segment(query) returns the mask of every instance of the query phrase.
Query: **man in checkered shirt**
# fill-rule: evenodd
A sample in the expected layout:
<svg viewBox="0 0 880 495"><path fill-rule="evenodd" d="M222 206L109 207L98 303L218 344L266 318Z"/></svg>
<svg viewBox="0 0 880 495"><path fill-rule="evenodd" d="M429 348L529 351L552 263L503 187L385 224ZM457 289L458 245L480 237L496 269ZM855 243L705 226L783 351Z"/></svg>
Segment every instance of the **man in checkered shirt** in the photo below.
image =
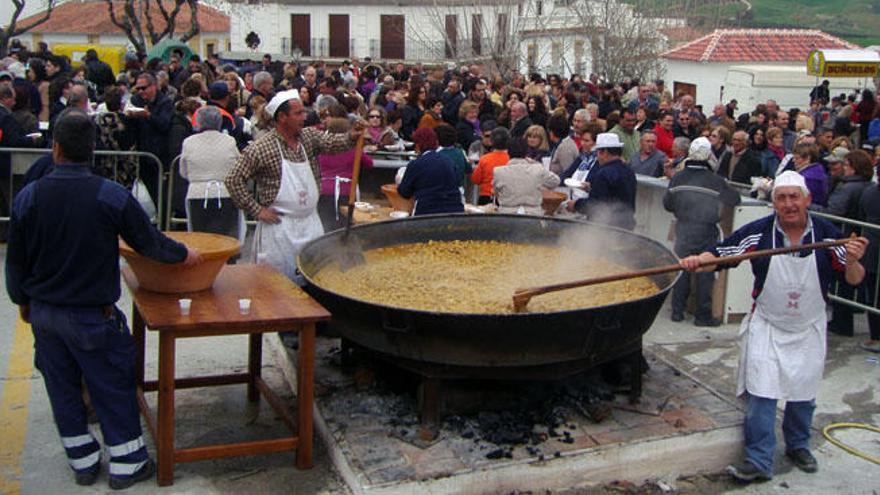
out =
<svg viewBox="0 0 880 495"><path fill-rule="evenodd" d="M317 129L303 127L307 114L296 90L279 92L266 106L266 111L273 116L275 128L254 142L244 150L224 182L236 206L255 217L259 222L255 238L255 254L265 256L265 262L276 267L292 279L295 272L295 259L302 245L324 233L316 210L320 177L316 158L317 154L331 154L343 152L351 148L366 126L361 122L356 122L349 134L330 134ZM256 195L246 185L251 178L256 183Z"/></svg>

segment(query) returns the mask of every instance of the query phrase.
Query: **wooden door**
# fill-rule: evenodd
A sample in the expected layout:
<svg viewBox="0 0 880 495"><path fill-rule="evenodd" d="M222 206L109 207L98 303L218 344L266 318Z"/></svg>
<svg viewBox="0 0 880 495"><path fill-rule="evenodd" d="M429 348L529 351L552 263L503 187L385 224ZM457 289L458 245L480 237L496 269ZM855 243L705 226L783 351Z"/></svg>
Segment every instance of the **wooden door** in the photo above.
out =
<svg viewBox="0 0 880 495"><path fill-rule="evenodd" d="M405 19L403 15L380 15L380 57L383 59L405 59Z"/></svg>
<svg viewBox="0 0 880 495"><path fill-rule="evenodd" d="M508 48L508 32L509 28L508 19L508 15L500 12L497 16L496 35L496 51L506 56L506 52Z"/></svg>
<svg viewBox="0 0 880 495"><path fill-rule="evenodd" d="M310 14L291 14L291 50L298 48L303 56L311 56L311 51Z"/></svg>
<svg viewBox="0 0 880 495"><path fill-rule="evenodd" d="M678 95L680 91L693 97L696 102L696 93L697 88L695 84L673 81L673 95Z"/></svg>
<svg viewBox="0 0 880 495"><path fill-rule="evenodd" d="M471 31L472 41L471 39L473 54L476 56L482 55L481 45L482 35L482 14L474 14L472 17L472 24Z"/></svg>
<svg viewBox="0 0 880 495"><path fill-rule="evenodd" d="M450 59L456 57L457 49L458 27L458 20L457 15L446 15L445 20L446 39L445 54L445 58Z"/></svg>
<svg viewBox="0 0 880 495"><path fill-rule="evenodd" d="M349 16L345 14L331 14L329 17L329 56L332 58L345 58L349 57L350 36L349 35Z"/></svg>

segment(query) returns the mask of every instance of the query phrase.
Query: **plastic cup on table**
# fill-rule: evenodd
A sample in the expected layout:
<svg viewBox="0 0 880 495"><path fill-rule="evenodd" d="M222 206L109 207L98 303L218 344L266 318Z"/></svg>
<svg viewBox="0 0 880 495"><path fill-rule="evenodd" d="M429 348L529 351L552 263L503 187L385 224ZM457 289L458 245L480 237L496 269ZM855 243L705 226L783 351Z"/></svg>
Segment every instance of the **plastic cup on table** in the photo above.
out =
<svg viewBox="0 0 880 495"><path fill-rule="evenodd" d="M251 299L246 298L238 299L240 314L244 315L248 315L250 313L251 305Z"/></svg>
<svg viewBox="0 0 880 495"><path fill-rule="evenodd" d="M192 300L188 298L179 299L180 312L182 316L189 316L191 308Z"/></svg>

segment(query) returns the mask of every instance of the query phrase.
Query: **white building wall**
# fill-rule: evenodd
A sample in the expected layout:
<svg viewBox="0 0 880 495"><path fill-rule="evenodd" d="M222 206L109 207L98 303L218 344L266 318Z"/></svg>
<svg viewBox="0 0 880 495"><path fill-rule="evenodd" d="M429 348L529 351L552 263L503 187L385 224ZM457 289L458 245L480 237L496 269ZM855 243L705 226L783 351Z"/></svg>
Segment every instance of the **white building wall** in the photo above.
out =
<svg viewBox="0 0 880 495"><path fill-rule="evenodd" d="M43 33L42 36L38 35L38 41L46 42L50 47L54 44L59 43L88 43L88 34ZM34 41L34 36L30 33L25 33L25 34L15 37L27 46L32 48L35 46Z"/></svg>
<svg viewBox="0 0 880 495"><path fill-rule="evenodd" d="M458 15L458 35L460 43L470 45L472 15L480 12L483 16L482 38L494 38L495 34L497 9L489 6L479 8L472 6L453 8L380 6L350 5L312 6L282 5L268 2L261 5L247 5L247 15L236 14L238 7L231 7L231 26L230 33L233 51L248 51L244 39L250 31L257 32L262 42L256 53L268 52L284 53L284 39L291 39L290 14L310 14L310 37L322 45L312 47L312 57L328 57L329 47L329 14L349 14L349 33L353 43L351 56L362 58L366 56L378 57L379 46L381 38L381 15L403 15L405 19L405 32L406 58L412 60L433 58L438 49L442 55L445 33L445 15ZM509 22L512 27L515 20L512 14Z"/></svg>
<svg viewBox="0 0 880 495"><path fill-rule="evenodd" d="M675 82L696 84L696 104L703 106L705 114L710 112L713 107L727 98L722 95L722 88L726 79L727 70L730 66L746 64L742 62L705 63L666 59L666 72L665 81L666 85L672 92ZM757 62L763 65L778 65L789 66L798 64L793 62L779 63L773 63Z"/></svg>
<svg viewBox="0 0 880 495"><path fill-rule="evenodd" d="M522 72L531 71L528 64L530 50L534 50L535 57L534 62L534 71L543 74L557 74L567 78L576 72L585 78L593 71L592 48L590 39L579 35L569 35L561 36L557 35L553 37L529 37L522 40L519 51ZM578 61L576 46L579 41L584 44ZM558 44L558 51L554 48L554 44ZM559 58L554 57L558 52Z"/></svg>

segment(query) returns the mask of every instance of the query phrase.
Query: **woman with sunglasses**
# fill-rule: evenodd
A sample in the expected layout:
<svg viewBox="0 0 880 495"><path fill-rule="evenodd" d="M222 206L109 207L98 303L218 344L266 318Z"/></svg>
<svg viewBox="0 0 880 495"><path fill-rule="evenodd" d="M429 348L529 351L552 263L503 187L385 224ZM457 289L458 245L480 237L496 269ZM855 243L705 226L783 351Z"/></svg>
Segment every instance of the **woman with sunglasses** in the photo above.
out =
<svg viewBox="0 0 880 495"><path fill-rule="evenodd" d="M368 142L374 145L379 145L381 142L381 138L386 130L386 113L381 107L373 106L367 113L367 131L365 136Z"/></svg>

